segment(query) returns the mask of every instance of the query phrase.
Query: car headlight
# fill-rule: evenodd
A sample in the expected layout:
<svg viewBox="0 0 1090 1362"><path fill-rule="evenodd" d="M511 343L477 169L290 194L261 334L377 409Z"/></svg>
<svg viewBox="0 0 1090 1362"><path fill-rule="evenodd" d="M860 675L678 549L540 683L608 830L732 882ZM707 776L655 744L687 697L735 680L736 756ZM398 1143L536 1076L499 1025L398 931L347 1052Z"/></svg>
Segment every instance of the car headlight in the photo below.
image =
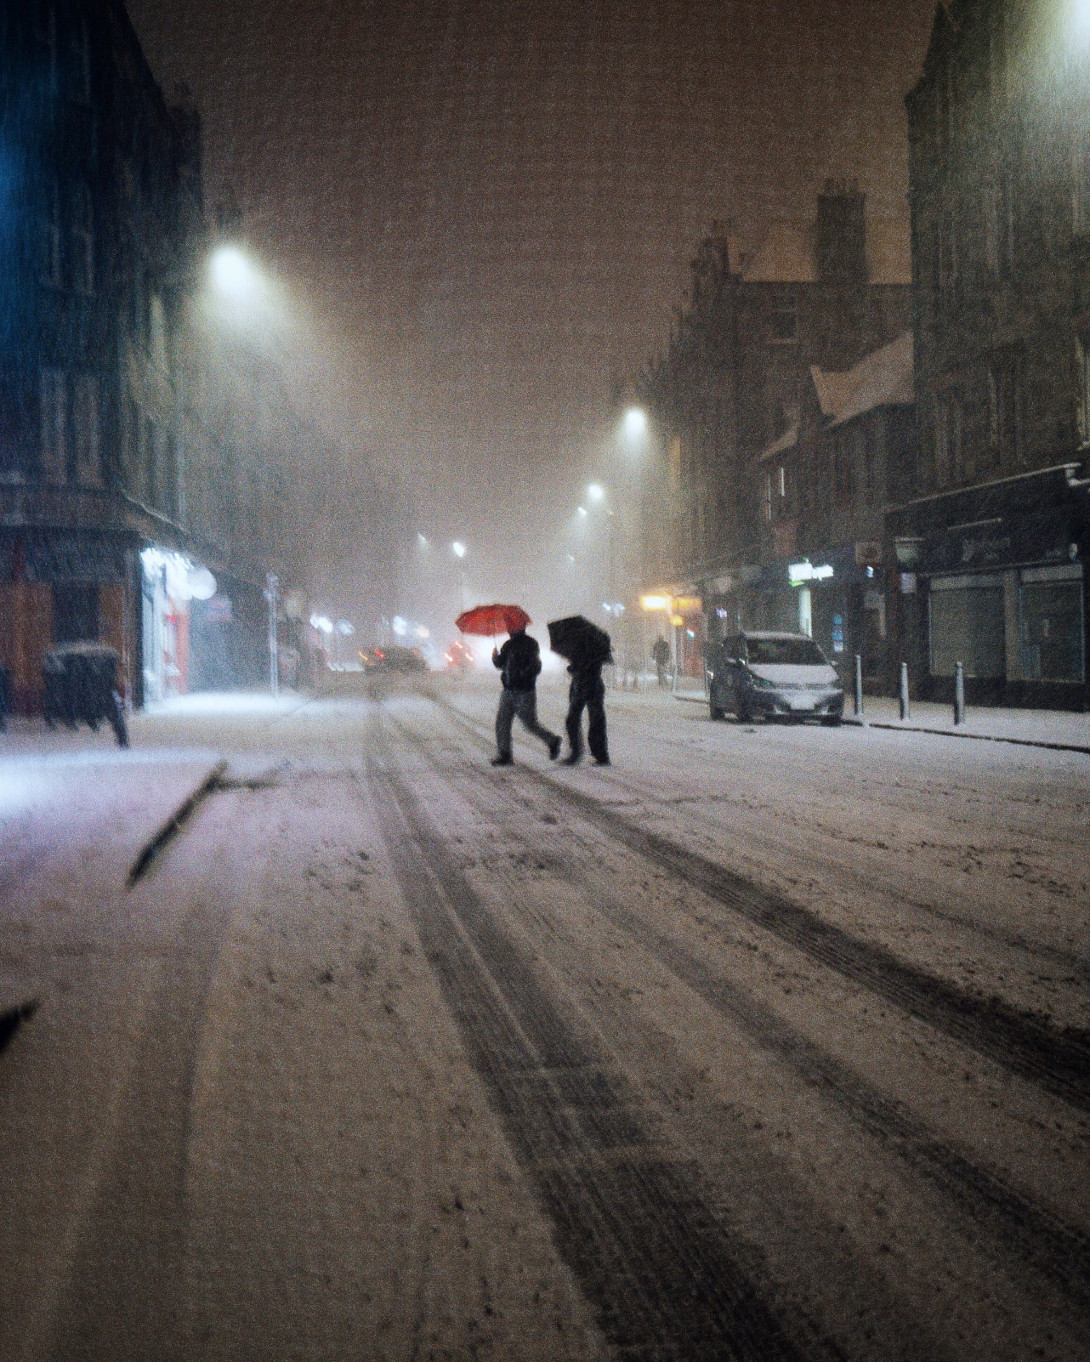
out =
<svg viewBox="0 0 1090 1362"><path fill-rule="evenodd" d="M751 676L751 682L754 687L764 689L772 689L776 688L776 683L758 676Z"/></svg>

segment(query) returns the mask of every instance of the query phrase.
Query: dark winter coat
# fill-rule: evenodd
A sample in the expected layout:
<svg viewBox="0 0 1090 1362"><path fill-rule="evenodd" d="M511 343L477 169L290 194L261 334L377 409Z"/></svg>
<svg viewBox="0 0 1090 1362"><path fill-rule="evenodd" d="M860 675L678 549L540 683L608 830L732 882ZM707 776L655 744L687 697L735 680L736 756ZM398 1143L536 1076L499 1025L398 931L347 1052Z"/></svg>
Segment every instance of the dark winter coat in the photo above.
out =
<svg viewBox="0 0 1090 1362"><path fill-rule="evenodd" d="M510 636L499 651L493 653L493 663L500 671L504 689L517 692L531 691L535 688L537 675L541 672L540 648L538 642L523 631Z"/></svg>

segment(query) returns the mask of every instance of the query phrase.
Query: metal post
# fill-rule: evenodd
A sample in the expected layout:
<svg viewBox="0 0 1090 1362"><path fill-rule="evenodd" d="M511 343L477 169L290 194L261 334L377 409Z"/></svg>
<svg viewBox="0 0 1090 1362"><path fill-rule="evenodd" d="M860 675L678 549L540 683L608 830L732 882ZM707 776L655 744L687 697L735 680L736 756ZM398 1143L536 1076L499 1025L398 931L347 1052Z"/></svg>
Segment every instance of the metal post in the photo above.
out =
<svg viewBox="0 0 1090 1362"><path fill-rule="evenodd" d="M270 691L273 698L278 696L278 653L277 630L278 595L278 577L271 572L267 574L265 595L268 603L268 637L270 676Z"/></svg>
<svg viewBox="0 0 1090 1362"><path fill-rule="evenodd" d="M910 716L909 678L908 663L902 662L900 670L900 717L902 721L907 720Z"/></svg>
<svg viewBox="0 0 1090 1362"><path fill-rule="evenodd" d="M857 717L863 715L864 709L861 656L857 653L854 658L854 712Z"/></svg>
<svg viewBox="0 0 1090 1362"><path fill-rule="evenodd" d="M964 671L962 661L957 661L955 668L954 711L954 726L963 725L965 716Z"/></svg>

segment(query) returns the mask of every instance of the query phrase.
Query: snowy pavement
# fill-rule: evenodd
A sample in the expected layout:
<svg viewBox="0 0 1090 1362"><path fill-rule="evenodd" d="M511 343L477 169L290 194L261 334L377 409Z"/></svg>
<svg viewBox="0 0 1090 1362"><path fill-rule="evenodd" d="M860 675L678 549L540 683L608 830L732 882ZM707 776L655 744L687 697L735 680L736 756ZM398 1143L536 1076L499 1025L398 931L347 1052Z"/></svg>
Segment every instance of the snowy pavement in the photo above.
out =
<svg viewBox="0 0 1090 1362"><path fill-rule="evenodd" d="M1048 747L961 741L916 729L714 724L703 707L652 689L607 695L613 767L560 767L516 724L514 767L490 768L496 681L432 678L324 700L206 697L135 716L127 753L101 735L15 731L0 741L0 971L41 1003L0 1054L0 1335L11 1358L639 1358L1082 1359L1090 1350L1090 756ZM141 851L198 790L203 795L134 880ZM559 729L564 688L541 686L541 720ZM1035 732L1077 731L1085 716L1040 716Z"/></svg>

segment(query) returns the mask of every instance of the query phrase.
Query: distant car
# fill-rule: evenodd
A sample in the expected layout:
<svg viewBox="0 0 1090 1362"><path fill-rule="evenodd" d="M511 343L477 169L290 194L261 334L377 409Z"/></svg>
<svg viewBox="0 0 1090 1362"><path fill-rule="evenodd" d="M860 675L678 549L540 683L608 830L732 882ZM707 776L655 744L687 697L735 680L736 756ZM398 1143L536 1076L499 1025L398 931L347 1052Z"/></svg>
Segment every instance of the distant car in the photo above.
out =
<svg viewBox="0 0 1090 1362"><path fill-rule="evenodd" d="M837 673L819 646L807 635L764 631L735 634L709 647L707 658L711 718L720 719L730 710L745 724L759 718L785 717L797 720L814 718L829 726L841 723L845 696Z"/></svg>
<svg viewBox="0 0 1090 1362"><path fill-rule="evenodd" d="M378 672L401 673L426 672L428 668L427 661L419 650L398 645L389 645L360 651L360 658L365 670L370 673Z"/></svg>
<svg viewBox="0 0 1090 1362"><path fill-rule="evenodd" d="M452 670L465 671L474 667L475 661L473 653L469 646L461 640L455 639L447 648L444 655L446 666Z"/></svg>

